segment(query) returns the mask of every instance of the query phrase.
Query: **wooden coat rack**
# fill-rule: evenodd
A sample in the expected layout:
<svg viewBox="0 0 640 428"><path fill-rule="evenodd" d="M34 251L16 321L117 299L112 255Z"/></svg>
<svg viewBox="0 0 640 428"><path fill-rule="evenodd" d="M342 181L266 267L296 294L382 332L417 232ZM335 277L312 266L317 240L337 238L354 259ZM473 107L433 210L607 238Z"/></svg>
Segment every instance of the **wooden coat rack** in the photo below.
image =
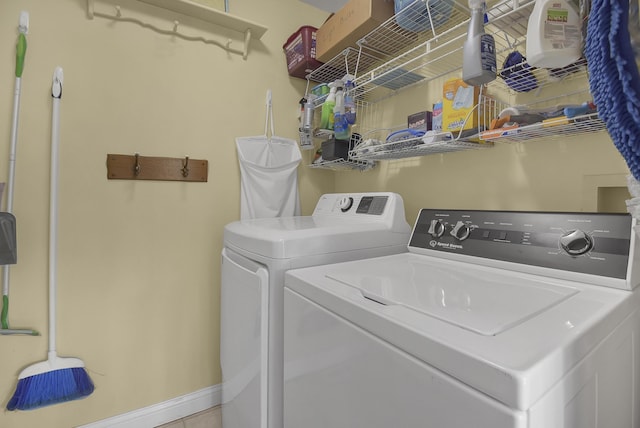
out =
<svg viewBox="0 0 640 428"><path fill-rule="evenodd" d="M149 180L174 181L201 182L207 182L208 178L208 160L191 159L187 156L183 158L153 157L141 156L137 153L133 155L111 154L107 154L107 179Z"/></svg>

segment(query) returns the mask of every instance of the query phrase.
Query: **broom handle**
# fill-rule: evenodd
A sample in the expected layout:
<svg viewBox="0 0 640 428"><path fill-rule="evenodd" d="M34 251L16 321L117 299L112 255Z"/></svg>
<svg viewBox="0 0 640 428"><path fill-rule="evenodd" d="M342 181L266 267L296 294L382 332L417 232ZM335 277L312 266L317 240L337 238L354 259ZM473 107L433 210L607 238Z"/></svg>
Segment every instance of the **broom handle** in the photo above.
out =
<svg viewBox="0 0 640 428"><path fill-rule="evenodd" d="M49 230L50 234L49 239L49 356L55 355L56 347L56 322L57 278L57 236L58 214L57 204L58 198L58 179L59 171L58 164L59 140L60 104L62 93L62 81L63 77L62 68L57 67L53 75L52 95L53 99L52 106L52 130L51 153L50 186L50 219Z"/></svg>

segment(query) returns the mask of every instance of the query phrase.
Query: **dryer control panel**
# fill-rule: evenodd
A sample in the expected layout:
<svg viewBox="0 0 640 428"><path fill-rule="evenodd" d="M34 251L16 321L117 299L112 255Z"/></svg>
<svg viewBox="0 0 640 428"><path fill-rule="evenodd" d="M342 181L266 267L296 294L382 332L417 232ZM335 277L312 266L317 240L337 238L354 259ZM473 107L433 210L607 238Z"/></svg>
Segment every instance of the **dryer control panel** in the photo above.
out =
<svg viewBox="0 0 640 428"><path fill-rule="evenodd" d="M620 279L626 279L629 273L629 265L636 239L633 230L634 220L627 214L491 211L422 209L416 222L409 245L410 251L437 256L449 254L474 257L473 263L498 261Z"/></svg>
<svg viewBox="0 0 640 428"><path fill-rule="evenodd" d="M383 216L394 214L398 206L403 206L402 198L398 194L390 193L378 192L374 193L333 194L326 194L321 196L313 212L313 216L341 215L342 216L364 215Z"/></svg>

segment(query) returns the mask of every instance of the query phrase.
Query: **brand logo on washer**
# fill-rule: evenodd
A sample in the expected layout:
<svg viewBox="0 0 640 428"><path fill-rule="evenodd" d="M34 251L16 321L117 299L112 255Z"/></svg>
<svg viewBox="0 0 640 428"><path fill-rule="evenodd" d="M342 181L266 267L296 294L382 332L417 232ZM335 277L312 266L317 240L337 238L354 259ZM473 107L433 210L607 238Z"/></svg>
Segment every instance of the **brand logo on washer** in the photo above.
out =
<svg viewBox="0 0 640 428"><path fill-rule="evenodd" d="M450 243L442 242L431 241L430 244L433 247L440 247L440 248L452 250L463 249L462 245Z"/></svg>

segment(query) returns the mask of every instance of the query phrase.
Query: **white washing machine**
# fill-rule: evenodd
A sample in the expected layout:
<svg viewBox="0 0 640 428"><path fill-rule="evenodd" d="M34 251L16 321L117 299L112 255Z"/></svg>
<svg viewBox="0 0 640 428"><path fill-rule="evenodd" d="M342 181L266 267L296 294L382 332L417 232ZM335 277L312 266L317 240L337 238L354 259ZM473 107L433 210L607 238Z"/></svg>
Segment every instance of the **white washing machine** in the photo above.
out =
<svg viewBox="0 0 640 428"><path fill-rule="evenodd" d="M319 199L312 216L243 220L228 224L224 231L224 248L222 254L221 319L222 420L224 428L282 428L283 318L283 300L284 272L290 269L406 252L411 230L406 221L402 197L394 193L368 193L364 194L326 194Z"/></svg>
<svg viewBox="0 0 640 428"><path fill-rule="evenodd" d="M638 269L640 254L632 217L622 214L495 212L423 209L414 227L408 253L289 271L285 279L284 428L336 428L640 428L640 294Z"/></svg>

